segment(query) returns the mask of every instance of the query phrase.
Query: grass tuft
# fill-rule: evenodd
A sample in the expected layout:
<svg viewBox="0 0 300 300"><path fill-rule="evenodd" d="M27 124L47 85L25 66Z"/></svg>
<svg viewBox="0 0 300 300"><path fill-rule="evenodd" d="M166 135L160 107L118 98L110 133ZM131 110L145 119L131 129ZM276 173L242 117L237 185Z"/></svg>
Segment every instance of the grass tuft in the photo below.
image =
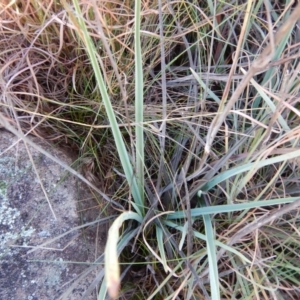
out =
<svg viewBox="0 0 300 300"><path fill-rule="evenodd" d="M1 2L0 57L0 124L26 140L25 134L33 134L68 148L79 155L74 168L64 167L87 183L94 192L110 203L110 209L116 209L119 215L112 222L105 253L96 259L96 263L105 263L106 273L100 271L83 297L94 292L99 299L105 299L107 292L114 298L135 299L297 299L299 292L299 196L300 134L299 85L299 29L300 5L290 1L237 1L229 3L220 1L88 1L38 2L37 1ZM90 267L71 284L62 297L66 298L77 283L95 269Z"/></svg>

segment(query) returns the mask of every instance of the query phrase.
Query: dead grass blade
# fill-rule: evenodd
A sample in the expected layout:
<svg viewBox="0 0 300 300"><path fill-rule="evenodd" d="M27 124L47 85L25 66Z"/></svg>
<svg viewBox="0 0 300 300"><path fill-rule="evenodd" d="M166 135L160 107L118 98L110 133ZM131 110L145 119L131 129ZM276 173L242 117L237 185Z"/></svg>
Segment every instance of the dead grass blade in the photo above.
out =
<svg viewBox="0 0 300 300"><path fill-rule="evenodd" d="M207 134L207 139L205 149L206 154L210 154L210 149L214 139L226 117L239 97L255 74L256 74L265 68L269 63L271 61L275 51L271 42L263 51L259 56L252 64L247 73L241 82L233 93L231 97L223 109L222 104L219 108L217 116L214 119L211 125ZM300 17L300 2L295 8L289 17L276 33L274 39L274 46L278 46L279 44L295 24ZM206 159L208 155L204 155L204 159Z"/></svg>

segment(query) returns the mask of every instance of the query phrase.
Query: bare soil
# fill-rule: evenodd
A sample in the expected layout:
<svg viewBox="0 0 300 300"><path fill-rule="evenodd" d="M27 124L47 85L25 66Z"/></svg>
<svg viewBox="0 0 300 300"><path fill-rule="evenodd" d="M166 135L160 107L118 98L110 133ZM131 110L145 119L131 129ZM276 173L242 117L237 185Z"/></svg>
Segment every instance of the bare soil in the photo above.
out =
<svg viewBox="0 0 300 300"><path fill-rule="evenodd" d="M97 228L82 230L73 229L86 222L92 221L96 218L98 213L97 204L87 188L73 176L71 176L59 165L30 147L26 148L24 143L3 129L0 129L0 255L1 259L0 270L0 299L25 300L59 299L75 279L103 252L108 226L102 224ZM68 298L74 300L80 299L101 268L101 266L84 278ZM52 154L70 165L72 161L71 155L35 137L29 137ZM71 230L71 232L58 240L54 240L54 238ZM97 299L95 293L84 299ZM53 240L53 242L42 247L45 242ZM32 156L33 164L28 153ZM51 204L53 212L49 209ZM93 210L88 208L94 206Z"/></svg>

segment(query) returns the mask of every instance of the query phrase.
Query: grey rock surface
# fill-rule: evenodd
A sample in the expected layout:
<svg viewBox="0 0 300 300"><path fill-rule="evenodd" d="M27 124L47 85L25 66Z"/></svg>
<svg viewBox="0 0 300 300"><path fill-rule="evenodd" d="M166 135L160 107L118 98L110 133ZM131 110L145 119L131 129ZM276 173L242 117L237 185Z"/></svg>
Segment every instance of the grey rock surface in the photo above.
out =
<svg viewBox="0 0 300 300"><path fill-rule="evenodd" d="M0 299L21 300L29 300L58 299L76 278L103 252L107 229L106 225L83 232L75 228L87 221L93 221L97 216L98 210L94 208L92 214L88 207L97 206L87 188L73 176L69 175L63 168L31 147L26 147L24 143L7 131L0 129L0 279ZM101 268L100 266L84 278L68 298L74 300L80 299ZM67 164L71 165L72 160L65 151L59 150L34 137L29 137L36 143ZM79 202L83 205L82 210L88 212L87 216L78 212ZM57 240L56 237L71 230L69 234ZM46 241L54 241L44 247L41 247ZM84 299L97 299L95 294Z"/></svg>

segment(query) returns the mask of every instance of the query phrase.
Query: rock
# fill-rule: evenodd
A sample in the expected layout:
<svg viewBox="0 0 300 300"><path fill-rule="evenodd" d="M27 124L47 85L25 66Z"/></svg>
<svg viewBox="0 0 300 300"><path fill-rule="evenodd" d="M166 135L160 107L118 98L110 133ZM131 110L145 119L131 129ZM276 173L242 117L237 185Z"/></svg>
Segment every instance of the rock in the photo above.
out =
<svg viewBox="0 0 300 300"><path fill-rule="evenodd" d="M108 225L101 224L100 230L96 228L83 232L75 228L82 224L81 218L91 221L97 217L98 210L94 209L92 215L78 215L78 200L89 211L88 207L97 205L87 188L73 176L69 175L63 168L28 145L28 151L24 143L7 131L0 129L0 255L1 259L0 272L0 299L21 300L29 300L58 299L78 275L89 267L89 262L93 262L104 250L104 245ZM55 148L46 142L34 137L29 138L53 155L71 166L72 160L66 152ZM101 268L97 267L94 272L84 278L68 298L73 300L80 299ZM54 238L69 231L70 233L59 239ZM97 299L95 294L84 299ZM32 155L33 165L28 152ZM51 243L41 247L47 241Z"/></svg>

